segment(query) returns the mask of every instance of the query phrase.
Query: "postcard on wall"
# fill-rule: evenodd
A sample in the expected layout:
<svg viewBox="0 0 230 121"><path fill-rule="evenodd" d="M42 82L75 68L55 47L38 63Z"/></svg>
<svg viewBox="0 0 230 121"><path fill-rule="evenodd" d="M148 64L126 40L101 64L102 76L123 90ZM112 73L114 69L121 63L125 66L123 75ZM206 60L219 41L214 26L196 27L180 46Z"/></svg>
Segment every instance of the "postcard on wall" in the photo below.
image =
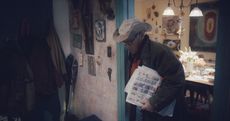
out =
<svg viewBox="0 0 230 121"><path fill-rule="evenodd" d="M91 75L96 76L96 69L95 66L96 68L95 63L95 58L92 56L88 56L88 73Z"/></svg>
<svg viewBox="0 0 230 121"><path fill-rule="evenodd" d="M101 19L99 19L95 21L95 25L94 26L95 30L96 40L100 42L105 42L106 40L106 25L105 20Z"/></svg>

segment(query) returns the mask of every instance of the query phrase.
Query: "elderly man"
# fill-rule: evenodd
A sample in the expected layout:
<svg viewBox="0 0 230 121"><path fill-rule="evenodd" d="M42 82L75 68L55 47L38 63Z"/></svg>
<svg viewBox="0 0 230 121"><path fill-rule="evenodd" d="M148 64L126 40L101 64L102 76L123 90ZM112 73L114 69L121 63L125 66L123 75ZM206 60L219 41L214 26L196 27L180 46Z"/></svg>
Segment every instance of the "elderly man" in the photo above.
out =
<svg viewBox="0 0 230 121"><path fill-rule="evenodd" d="M184 71L182 65L173 52L168 47L164 45L150 40L146 32L151 31L152 28L150 24L142 22L136 19L132 18L133 19L124 20L119 29L114 32L114 40L124 43L130 53L130 58L129 63L130 61L129 77L137 67L137 66L142 65L146 66L157 71L162 78L162 82L156 92L152 97L147 100L142 100L142 106L136 108L134 112L141 112L141 116L135 113L130 116L132 121L165 121L167 120L172 121L176 120L177 121L184 121L184 106L183 95L184 91L183 90L185 78ZM163 115L160 113L163 109L170 105L171 105L174 110L172 115ZM135 107L133 104L131 107Z"/></svg>

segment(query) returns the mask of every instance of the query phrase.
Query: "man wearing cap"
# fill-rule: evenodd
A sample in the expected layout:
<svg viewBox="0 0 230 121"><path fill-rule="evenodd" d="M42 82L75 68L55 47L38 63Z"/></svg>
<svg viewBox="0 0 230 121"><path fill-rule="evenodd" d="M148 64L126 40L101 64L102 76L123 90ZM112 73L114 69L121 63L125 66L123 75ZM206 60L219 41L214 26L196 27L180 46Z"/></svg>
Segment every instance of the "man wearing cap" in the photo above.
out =
<svg viewBox="0 0 230 121"><path fill-rule="evenodd" d="M133 72L139 65L143 65L148 67L157 71L162 78L162 82L156 92L152 97L147 100L142 100L142 107L132 108L136 106L130 104L131 106L130 110L136 110L130 112L141 112L141 116L138 115L138 113L132 113L130 117L132 121L184 121L184 102L183 98L185 77L184 72L182 65L173 52L168 47L164 45L150 40L148 35L145 34L145 32L151 31L152 27L147 23L142 22L134 18L130 19L124 20L119 29L114 32L113 38L118 42L124 43L130 53L130 57L129 61L130 63L129 72L129 76L131 76ZM175 102L174 108L173 115L169 116L164 116L159 113L163 109Z"/></svg>

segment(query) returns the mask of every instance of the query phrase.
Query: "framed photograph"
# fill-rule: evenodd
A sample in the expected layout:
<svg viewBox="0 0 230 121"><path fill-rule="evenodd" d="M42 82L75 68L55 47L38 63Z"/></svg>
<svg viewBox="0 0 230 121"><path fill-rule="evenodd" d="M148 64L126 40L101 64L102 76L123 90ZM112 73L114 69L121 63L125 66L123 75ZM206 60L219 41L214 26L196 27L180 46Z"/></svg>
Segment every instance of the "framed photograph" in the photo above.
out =
<svg viewBox="0 0 230 121"><path fill-rule="evenodd" d="M82 49L82 36L83 35L79 34L72 33L72 37L73 37L72 39L72 43L73 47L77 48Z"/></svg>
<svg viewBox="0 0 230 121"><path fill-rule="evenodd" d="M97 19L99 20L96 20L94 25L95 31L96 40L100 42L105 42L106 40L106 25L105 20L101 19Z"/></svg>
<svg viewBox="0 0 230 121"><path fill-rule="evenodd" d="M180 46L181 42L178 38L177 40L165 39L164 41L163 39L163 44L167 46L173 50L177 51L180 50Z"/></svg>
<svg viewBox="0 0 230 121"><path fill-rule="evenodd" d="M70 27L72 32L75 32L79 30L80 28L80 15L81 17L80 10L78 9L73 9L71 10L70 21Z"/></svg>
<svg viewBox="0 0 230 121"><path fill-rule="evenodd" d="M199 51L215 52L216 48L217 35L218 25L218 1L215 2L203 3L198 4L198 6L201 10L203 14L203 17L190 17L190 25L189 42L189 46L190 46L192 50ZM193 5L192 4L191 9L196 6L197 5Z"/></svg>
<svg viewBox="0 0 230 121"><path fill-rule="evenodd" d="M177 33L179 29L180 21L180 20L179 16L165 16L162 18L162 22L163 32L164 30L166 34L169 35L178 35L178 33Z"/></svg>

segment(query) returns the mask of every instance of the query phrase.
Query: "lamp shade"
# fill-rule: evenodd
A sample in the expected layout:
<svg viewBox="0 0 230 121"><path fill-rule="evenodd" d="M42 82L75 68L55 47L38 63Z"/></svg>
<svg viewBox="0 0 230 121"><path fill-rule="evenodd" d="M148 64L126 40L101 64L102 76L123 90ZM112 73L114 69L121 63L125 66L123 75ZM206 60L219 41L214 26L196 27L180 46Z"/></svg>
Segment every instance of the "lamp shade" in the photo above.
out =
<svg viewBox="0 0 230 121"><path fill-rule="evenodd" d="M163 15L167 16L171 16L175 15L174 11L173 10L169 5L165 10L164 9Z"/></svg>
<svg viewBox="0 0 230 121"><path fill-rule="evenodd" d="M191 11L189 16L192 17L199 17L203 16L202 12L198 7L194 7Z"/></svg>

